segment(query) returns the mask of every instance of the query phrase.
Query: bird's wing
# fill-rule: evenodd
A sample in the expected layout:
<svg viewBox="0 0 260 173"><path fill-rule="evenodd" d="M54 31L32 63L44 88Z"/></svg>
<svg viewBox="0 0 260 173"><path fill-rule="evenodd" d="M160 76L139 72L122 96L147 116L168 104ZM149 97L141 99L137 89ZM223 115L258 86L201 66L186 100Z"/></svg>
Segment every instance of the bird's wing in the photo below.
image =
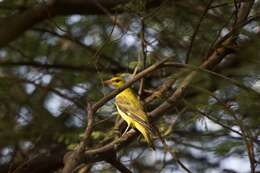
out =
<svg viewBox="0 0 260 173"><path fill-rule="evenodd" d="M153 130L150 125L148 121L148 119L146 113L144 112L142 107L136 105L139 105L134 102L135 101L140 101L137 99L131 100L130 98L123 95L118 95L116 98L116 103L117 107L132 119L142 125L148 130L152 132L153 132Z"/></svg>

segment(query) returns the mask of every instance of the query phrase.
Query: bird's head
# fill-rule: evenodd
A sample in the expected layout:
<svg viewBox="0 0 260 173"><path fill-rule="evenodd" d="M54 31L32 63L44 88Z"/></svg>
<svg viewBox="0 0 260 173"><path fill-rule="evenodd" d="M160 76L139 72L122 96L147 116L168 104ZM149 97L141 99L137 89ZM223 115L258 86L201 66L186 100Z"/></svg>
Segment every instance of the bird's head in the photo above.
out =
<svg viewBox="0 0 260 173"><path fill-rule="evenodd" d="M115 87L116 88L118 88L124 85L125 84L125 80L121 77L113 77L109 80L104 81L105 84L111 85Z"/></svg>

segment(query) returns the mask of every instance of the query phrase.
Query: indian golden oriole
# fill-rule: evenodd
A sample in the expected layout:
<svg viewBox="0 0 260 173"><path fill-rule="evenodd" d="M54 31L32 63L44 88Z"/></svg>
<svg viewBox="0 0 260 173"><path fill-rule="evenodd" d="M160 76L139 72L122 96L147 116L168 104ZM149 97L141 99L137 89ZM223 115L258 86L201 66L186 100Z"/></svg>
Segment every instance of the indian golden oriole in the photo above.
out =
<svg viewBox="0 0 260 173"><path fill-rule="evenodd" d="M154 146L151 138L154 131L152 127L149 123L147 116L142 105L140 101L134 93L131 88L127 88L116 96L115 99L115 104L118 112L122 118L126 121L128 126L123 134L123 135L127 132L130 127L133 127L137 129L144 137L146 141L149 145L151 147L154 149ZM109 80L104 81L105 84L111 85L115 87L116 88L123 86L125 84L125 80L121 77L113 77Z"/></svg>

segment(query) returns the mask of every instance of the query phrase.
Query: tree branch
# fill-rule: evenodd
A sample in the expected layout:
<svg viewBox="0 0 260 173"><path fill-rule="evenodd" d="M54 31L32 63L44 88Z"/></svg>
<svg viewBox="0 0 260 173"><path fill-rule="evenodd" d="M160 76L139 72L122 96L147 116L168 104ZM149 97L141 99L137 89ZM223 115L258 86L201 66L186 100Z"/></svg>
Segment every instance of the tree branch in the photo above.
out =
<svg viewBox="0 0 260 173"><path fill-rule="evenodd" d="M47 70L50 69L63 70L67 70L77 72L85 72L83 71L90 72L94 72L96 73L98 71L107 72L111 73L120 71L116 68L102 68L96 67L98 68L88 65L78 65L60 64L52 64L42 63L31 61L19 61L15 62L9 61L0 61L0 66L3 67L11 67L24 66L36 68L42 68Z"/></svg>
<svg viewBox="0 0 260 173"><path fill-rule="evenodd" d="M155 118L170 110L177 102L179 100L183 97L185 92L187 88L190 83L198 73L197 71L192 71L180 84L174 93L165 101L159 106L149 113L149 116ZM135 130L130 130L127 134L122 137L119 138L104 146L98 148L90 149L89 149L85 151L85 155L82 156L82 161L87 162L91 161L92 156L97 156L103 153L113 150L118 150L129 144L134 138L136 134ZM231 39L233 35L232 36L228 38L222 43L223 47L219 47L214 50L209 56L200 66L200 68L209 69L213 69L229 52L230 51L226 48L229 46L234 43L234 39ZM102 99L96 107L98 107L98 108L115 95L119 93L119 92L124 89L119 90L116 90L108 96ZM244 13L248 14L252 6L248 6L247 3L251 4L251 0L250 2L245 2L247 7L250 9L244 8L242 9L246 11ZM243 21L240 17L238 21L243 22ZM246 20L245 16L243 19Z"/></svg>
<svg viewBox="0 0 260 173"><path fill-rule="evenodd" d="M108 101L110 100L125 89L132 85L135 82L139 80L145 76L146 75L152 72L158 68L160 66L165 63L168 59L167 57L159 62L153 65L152 65L136 75L131 79L128 81L127 81L125 85L113 91L108 95L104 97L95 104L94 104L93 108L92 108L94 112L102 106Z"/></svg>
<svg viewBox="0 0 260 173"><path fill-rule="evenodd" d="M83 159L82 161L84 151L87 146L87 142L91 134L93 127L93 116L98 109L102 106L108 101L127 88L132 84L140 79L146 75L154 71L155 70L161 65L167 61L168 60L167 58L151 66L139 73L133 78L127 82L126 83L125 85L115 90L108 95L102 98L102 99L92 106L88 103L87 104L88 120L88 124L84 134L83 140L80 143L78 147L74 152L66 154L66 158L64 159L65 165L62 171L62 173L71 173L79 164L83 163ZM115 164L119 166L118 169L123 169L122 165L118 164ZM114 147L114 144L108 147L110 148ZM107 152L102 153L103 154Z"/></svg>
<svg viewBox="0 0 260 173"><path fill-rule="evenodd" d="M188 50L186 56L185 63L188 64L190 56L192 49L196 36L197 35L201 24L203 20L206 16L209 9L213 1L214 0L209 0L206 7L201 16L198 23L192 36L191 39L190 46L189 44Z"/></svg>
<svg viewBox="0 0 260 173"><path fill-rule="evenodd" d="M83 139L80 143L78 147L75 152L73 152L69 155L67 155L65 161L65 165L62 171L62 173L69 173L73 172L74 169L79 165L78 163L80 159L81 155L82 154L84 150L87 145L88 139L89 139L93 129L93 125L94 121L93 113L94 113L91 107L92 107L90 103L87 101L87 115L88 124L87 122L87 127L85 130Z"/></svg>
<svg viewBox="0 0 260 173"><path fill-rule="evenodd" d="M122 173L132 173L132 171L130 170L121 163L120 160L119 161L116 157L116 153L114 152L112 153L110 153L107 155L105 160L107 160L105 161L111 164L111 165L117 169Z"/></svg>
<svg viewBox="0 0 260 173"><path fill-rule="evenodd" d="M41 22L47 19L50 19L56 16L64 15L79 14L84 14L88 15L97 14L104 14L104 12L101 8L97 6L97 3L108 10L112 14L117 13L123 13L123 10L115 9L118 5L124 5L130 2L132 0L95 0L97 1L89 0L48 0L48 1L29 8L23 11L4 18L0 19L0 47L5 46L25 32L27 30L31 28L36 24ZM146 5L151 8L159 5L163 0L156 0L157 2L152 1Z"/></svg>

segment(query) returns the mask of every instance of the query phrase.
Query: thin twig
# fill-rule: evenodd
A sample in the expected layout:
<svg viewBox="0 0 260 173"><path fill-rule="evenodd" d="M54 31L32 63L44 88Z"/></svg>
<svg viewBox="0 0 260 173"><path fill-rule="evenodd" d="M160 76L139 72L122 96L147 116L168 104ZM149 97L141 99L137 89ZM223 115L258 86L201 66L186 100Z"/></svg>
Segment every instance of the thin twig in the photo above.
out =
<svg viewBox="0 0 260 173"><path fill-rule="evenodd" d="M113 153L109 153L109 156L105 158L106 162L110 163L111 165L117 169L122 173L132 173L132 171L128 169L125 165L122 164L118 158L117 159L116 152L115 154L112 150Z"/></svg>
<svg viewBox="0 0 260 173"><path fill-rule="evenodd" d="M140 34L141 40L141 50L143 61L142 59L143 64L142 62L143 67L141 68L145 69L146 67L146 62L147 58L146 51L145 36L145 27L144 18L141 18L141 30ZM141 98L143 93L144 87L144 78L143 77L140 81L140 84L138 92L138 96Z"/></svg>
<svg viewBox="0 0 260 173"><path fill-rule="evenodd" d="M25 66L30 67L37 68L41 68L46 70L51 69L61 70L65 70L77 72L95 72L98 70L104 72L110 72L114 70L116 70L116 68L112 69L106 68L107 69L101 68L94 68L93 66L87 65L76 65L78 66L67 64L52 64L42 63L31 61L18 61L14 62L10 61L0 61L0 65L2 68L7 67Z"/></svg>
<svg viewBox="0 0 260 173"><path fill-rule="evenodd" d="M188 173L192 173L178 157L176 152L171 149L170 148L166 143L165 141L163 144L166 151L170 153L173 159L177 162L180 167Z"/></svg>
<svg viewBox="0 0 260 173"><path fill-rule="evenodd" d="M92 109L90 108L92 108L91 104L87 101L87 111L86 109L87 114L87 118L88 122L87 123L87 127L84 133L83 142L84 140L84 145L86 145L86 144L89 139L93 129L94 119L93 114L94 114Z"/></svg>
<svg viewBox="0 0 260 173"><path fill-rule="evenodd" d="M201 72L207 73L211 75L225 80L226 81L227 81L239 87L240 88L253 93L256 95L260 95L259 93L258 93L253 89L244 85L241 83L240 82L228 77L221 74L201 67L197 67L192 65L180 63L170 62L164 65L169 66L167 65L171 66L172 64L172 66L188 68L194 70Z"/></svg>
<svg viewBox="0 0 260 173"><path fill-rule="evenodd" d="M101 99L96 103L94 104L92 108L94 112L106 103L106 102L110 100L115 96L127 88L135 82L139 80L146 75L149 74L155 70L160 66L166 62L167 60L168 62L168 58L166 58L162 60L155 64L150 66L141 72L136 75L128 81L127 80L126 84L113 91L109 94Z"/></svg>
<svg viewBox="0 0 260 173"><path fill-rule="evenodd" d="M65 39L74 43L74 44L79 46L93 54L97 54L96 53L98 50L92 46L89 46L83 43L82 41L68 33L63 35L53 31L43 28L33 28L33 30L40 32L46 32L56 37L58 37L64 39ZM103 54L102 55L100 51L99 53L99 57L102 57L102 60L107 61L111 64L117 68L121 70L129 70L127 69L129 68L125 67L111 57L107 55ZM100 72L100 69L99 70Z"/></svg>
<svg viewBox="0 0 260 173"><path fill-rule="evenodd" d="M193 44L195 40L196 36L197 35L202 22L204 18L205 18L208 11L213 1L214 0L209 0L206 7L203 12L201 16L194 32L191 38L190 47L189 45L187 53L186 57L185 62L186 65L189 61L190 55L192 50Z"/></svg>

